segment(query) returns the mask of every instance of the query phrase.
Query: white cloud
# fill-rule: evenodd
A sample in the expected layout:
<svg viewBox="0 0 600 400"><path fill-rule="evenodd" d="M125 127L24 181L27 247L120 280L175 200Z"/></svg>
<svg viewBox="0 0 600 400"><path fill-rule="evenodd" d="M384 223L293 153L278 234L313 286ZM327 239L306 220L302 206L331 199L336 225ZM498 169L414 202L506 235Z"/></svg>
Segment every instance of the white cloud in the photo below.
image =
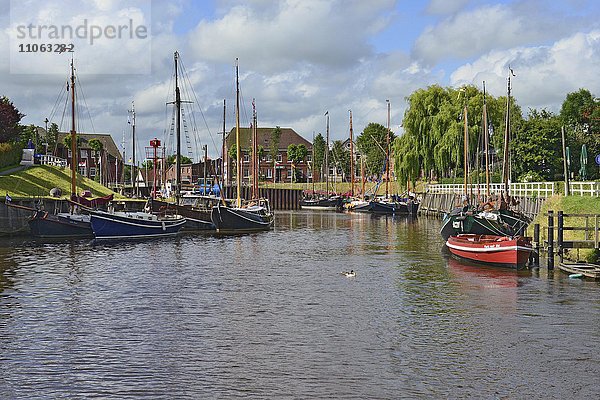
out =
<svg viewBox="0 0 600 400"><path fill-rule="evenodd" d="M544 108L557 113L567 93L576 91L580 88L586 88L596 95L600 95L600 83L597 72L600 68L600 29L586 33L578 33L547 46L529 47L519 47L507 50L492 51L473 62L457 69L451 76L451 83L457 86L467 83L478 85L485 79L489 90L495 96L506 95L506 78L509 64L517 75L513 80L513 94L525 113L528 108Z"/></svg>
<svg viewBox="0 0 600 400"><path fill-rule="evenodd" d="M302 63L346 68L357 63L361 57L371 56L372 52L367 33L383 28L380 16L390 10L393 2L385 0L376 2L346 1L290 0L269 3L271 8L262 7L259 12L253 7L254 3L242 3L232 7L222 18L212 21L202 20L190 37L191 46L197 55L210 60L223 63L231 63L235 57L239 57L245 65L252 65L253 69L266 72L275 72L284 71Z"/></svg>
<svg viewBox="0 0 600 400"><path fill-rule="evenodd" d="M543 44L549 40L556 40L567 32L572 32L575 25L566 21L570 18L564 17L562 21L554 14L543 14L539 9L535 10L523 7L516 9L516 5L495 4L483 6L447 17L437 25L427 27L417 39L413 50L415 57L431 65L448 58L453 59L469 58L483 54L495 49L508 49L515 46Z"/></svg>

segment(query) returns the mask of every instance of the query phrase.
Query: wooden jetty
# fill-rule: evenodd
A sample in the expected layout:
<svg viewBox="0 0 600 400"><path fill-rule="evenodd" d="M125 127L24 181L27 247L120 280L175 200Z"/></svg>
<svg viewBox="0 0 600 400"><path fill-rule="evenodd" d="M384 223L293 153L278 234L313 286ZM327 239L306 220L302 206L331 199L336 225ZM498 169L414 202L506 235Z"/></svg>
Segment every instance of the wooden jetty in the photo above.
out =
<svg viewBox="0 0 600 400"><path fill-rule="evenodd" d="M584 263L571 263L559 262L559 269L566 273L573 274L580 274L584 277L594 279L600 279L600 265Z"/></svg>

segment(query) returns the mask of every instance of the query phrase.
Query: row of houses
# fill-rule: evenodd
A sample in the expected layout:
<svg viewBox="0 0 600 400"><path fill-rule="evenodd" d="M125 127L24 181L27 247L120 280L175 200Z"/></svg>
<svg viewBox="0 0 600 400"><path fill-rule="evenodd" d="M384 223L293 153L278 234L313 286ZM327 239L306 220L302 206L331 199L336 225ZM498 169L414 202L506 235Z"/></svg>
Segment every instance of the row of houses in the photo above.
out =
<svg viewBox="0 0 600 400"><path fill-rule="evenodd" d="M125 161L111 135L107 133L95 134L79 133L77 161L78 172L83 176L97 180L108 186L121 185L125 182L131 184L131 177L124 176ZM300 181L312 181L312 143L305 139L291 128L281 128L281 134L278 145L278 150L274 163L270 153L272 128L257 128L258 145L263 147L265 153L260 158L258 166L261 181L270 182L290 182L292 178L292 164L286 155L289 144L303 145L309 150L306 160L293 166ZM224 163L221 162L221 158L207 160L207 176L212 177L215 173L226 183L234 182L236 165L234 160L226 156ZM240 131L241 167L242 180L247 181L251 180L251 147L252 129L243 127ZM194 184L204 177L204 162L199 162L189 165L181 165L182 184ZM62 132L58 135L56 148L52 153L56 156L67 160L67 164L70 169L71 157L71 149L64 144L64 138L70 134ZM139 186L146 187L153 182L153 172L139 169L136 180ZM170 166L167 171L156 178L160 182L174 182L176 173L174 166ZM236 141L235 128L226 135L223 151L225 155ZM96 152L90 145L92 138L102 142L102 152ZM41 137L46 134L43 128L39 128ZM336 171L330 170L330 174L335 175Z"/></svg>

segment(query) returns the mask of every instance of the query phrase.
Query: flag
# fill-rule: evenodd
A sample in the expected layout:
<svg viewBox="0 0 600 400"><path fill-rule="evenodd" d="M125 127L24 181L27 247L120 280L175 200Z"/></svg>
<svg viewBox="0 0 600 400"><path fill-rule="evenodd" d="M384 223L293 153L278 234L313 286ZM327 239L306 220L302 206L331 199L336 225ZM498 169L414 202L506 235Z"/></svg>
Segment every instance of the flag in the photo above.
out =
<svg viewBox="0 0 600 400"><path fill-rule="evenodd" d="M328 115L328 111L325 111L327 112L323 115L327 116Z"/></svg>
<svg viewBox="0 0 600 400"><path fill-rule="evenodd" d="M130 116L128 113L127 119L127 123L130 124L131 124Z"/></svg>
<svg viewBox="0 0 600 400"><path fill-rule="evenodd" d="M6 201L6 203L8 203L12 201L12 199L9 195L8 192L5 197Z"/></svg>

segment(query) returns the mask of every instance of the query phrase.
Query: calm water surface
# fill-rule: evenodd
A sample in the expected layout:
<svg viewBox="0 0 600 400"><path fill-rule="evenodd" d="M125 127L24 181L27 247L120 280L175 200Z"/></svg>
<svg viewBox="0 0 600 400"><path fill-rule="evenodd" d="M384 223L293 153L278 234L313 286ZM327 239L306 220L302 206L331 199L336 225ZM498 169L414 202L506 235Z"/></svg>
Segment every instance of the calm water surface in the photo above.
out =
<svg viewBox="0 0 600 400"><path fill-rule="evenodd" d="M438 220L397 218L312 212L279 212L275 231L235 237L187 234L174 239L89 245L87 241L43 243L27 239L0 239L0 399L63 398L174 398L354 398L358 399L449 398L547 399L596 398L600 397L600 285L543 269L523 272L475 267L449 258L442 249ZM339 272L353 269L357 277L347 278Z"/></svg>

